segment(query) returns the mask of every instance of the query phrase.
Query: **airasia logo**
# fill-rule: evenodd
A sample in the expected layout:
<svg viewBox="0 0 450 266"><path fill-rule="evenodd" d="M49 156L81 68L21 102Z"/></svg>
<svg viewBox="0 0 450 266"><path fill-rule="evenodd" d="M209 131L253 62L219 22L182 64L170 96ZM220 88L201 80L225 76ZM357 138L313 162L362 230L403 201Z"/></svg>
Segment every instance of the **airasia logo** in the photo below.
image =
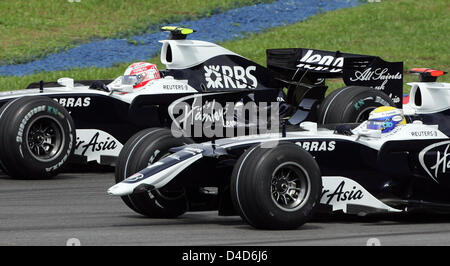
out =
<svg viewBox="0 0 450 266"><path fill-rule="evenodd" d="M205 74L206 87L209 88L219 89L220 88L237 88L241 89L248 88L256 88L258 82L256 77L251 73L256 70L256 66L249 66L245 68L241 66L232 66L210 65L208 66L204 66Z"/></svg>

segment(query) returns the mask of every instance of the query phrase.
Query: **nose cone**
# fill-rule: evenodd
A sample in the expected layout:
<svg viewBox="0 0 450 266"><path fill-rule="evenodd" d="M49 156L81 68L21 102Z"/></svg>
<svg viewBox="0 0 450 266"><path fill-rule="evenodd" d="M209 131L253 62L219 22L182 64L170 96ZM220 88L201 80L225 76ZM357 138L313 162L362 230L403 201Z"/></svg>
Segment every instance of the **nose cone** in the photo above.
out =
<svg viewBox="0 0 450 266"><path fill-rule="evenodd" d="M109 195L118 196L123 196L128 195L133 193L133 188L129 184L119 183L109 188L107 192Z"/></svg>

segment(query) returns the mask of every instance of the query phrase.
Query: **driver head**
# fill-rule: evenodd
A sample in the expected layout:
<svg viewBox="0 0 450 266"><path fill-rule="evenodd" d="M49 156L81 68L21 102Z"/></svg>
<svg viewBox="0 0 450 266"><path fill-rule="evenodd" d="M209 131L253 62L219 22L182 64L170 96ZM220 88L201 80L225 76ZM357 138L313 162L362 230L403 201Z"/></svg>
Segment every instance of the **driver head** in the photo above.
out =
<svg viewBox="0 0 450 266"><path fill-rule="evenodd" d="M133 88L135 89L140 88L146 85L149 81L161 78L160 73L157 68L158 67L154 64L149 63L145 62L138 62L130 65L126 70L124 74L124 79L127 79L132 77L132 79L129 79L134 81L134 85Z"/></svg>
<svg viewBox="0 0 450 266"><path fill-rule="evenodd" d="M382 133L386 133L391 131L398 125L402 124L406 124L406 120L401 109L396 108L391 106L381 106L372 111L369 115L369 118L367 122L367 128L374 130L381 130Z"/></svg>

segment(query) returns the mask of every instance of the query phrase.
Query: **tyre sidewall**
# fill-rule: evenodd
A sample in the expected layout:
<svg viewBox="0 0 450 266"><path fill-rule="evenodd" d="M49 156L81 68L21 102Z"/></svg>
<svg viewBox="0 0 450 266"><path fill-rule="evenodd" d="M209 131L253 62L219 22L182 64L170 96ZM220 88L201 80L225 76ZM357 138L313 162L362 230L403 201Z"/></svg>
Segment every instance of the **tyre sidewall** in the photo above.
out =
<svg viewBox="0 0 450 266"><path fill-rule="evenodd" d="M306 222L313 214L314 206L318 203L322 188L321 176L319 167L311 155L293 143L280 143L276 148L270 149L264 149L258 146L254 147L242 155L235 167L232 178L232 197L235 208L240 214L243 219L256 228L267 229L294 229ZM272 174L278 166L287 162L293 162L302 166L307 172L309 176L310 194L300 208L294 211L287 211L278 207L272 199L271 192L271 188Z"/></svg>
<svg viewBox="0 0 450 266"><path fill-rule="evenodd" d="M368 117L368 112L381 106L395 106L395 104L389 96L382 92L369 87L350 86L335 90L329 95L325 99L321 104L319 108L319 123L325 124L334 123L356 123L361 121Z"/></svg>
<svg viewBox="0 0 450 266"><path fill-rule="evenodd" d="M66 109L51 99L46 97L25 97L7 107L2 116L0 124L1 129L0 134L1 149L7 148L9 154L3 154L1 160L8 173L17 178L35 179L51 177L60 172L63 167L68 161L74 150L76 137L76 131L72 119ZM42 118L49 118L55 123L60 130L62 140L61 146L53 157L44 161L38 160L32 153L28 146L28 138L29 130L33 122Z"/></svg>
<svg viewBox="0 0 450 266"><path fill-rule="evenodd" d="M320 193L317 193L321 187L320 172L312 173L307 173L313 169L318 169L317 164L313 161L297 157L299 151L303 153L300 149L294 152L292 148L287 145L282 145L278 150L268 153L266 153L262 160L256 164L256 170L255 175L261 177L261 182L255 182L255 195L260 206L265 208L269 216L273 216L282 223L282 222L287 221L285 226L289 229L291 223L296 224L302 224L306 222L305 218L309 218L312 214L312 211L318 200ZM302 207L295 211L287 211L278 207L273 200L271 194L271 186L272 174L277 167L288 162L299 164L304 170L308 176L309 186L309 194Z"/></svg>
<svg viewBox="0 0 450 266"><path fill-rule="evenodd" d="M366 120L368 118L368 113L373 110L381 106L396 106L388 96L387 98L380 96L380 94L374 91L367 91L357 95L352 99L348 103L345 107L343 113L342 117L342 121L357 121L362 122L362 120ZM363 119L363 115L366 119Z"/></svg>

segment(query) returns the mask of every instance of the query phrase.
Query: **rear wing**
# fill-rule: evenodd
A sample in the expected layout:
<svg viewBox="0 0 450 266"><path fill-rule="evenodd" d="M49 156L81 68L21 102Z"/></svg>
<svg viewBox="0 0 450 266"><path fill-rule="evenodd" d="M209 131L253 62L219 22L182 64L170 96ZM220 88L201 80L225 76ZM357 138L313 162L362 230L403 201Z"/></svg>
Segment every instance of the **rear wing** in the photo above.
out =
<svg viewBox="0 0 450 266"><path fill-rule="evenodd" d="M367 86L384 92L391 97L394 102L401 108L403 89L403 62L387 62L376 56L357 54L343 53L339 51L331 51L301 48L289 48L285 49L269 49L266 51L267 57L267 66L273 77L284 80L297 81L305 77L312 81L323 78L343 78L344 83L348 86Z"/></svg>

